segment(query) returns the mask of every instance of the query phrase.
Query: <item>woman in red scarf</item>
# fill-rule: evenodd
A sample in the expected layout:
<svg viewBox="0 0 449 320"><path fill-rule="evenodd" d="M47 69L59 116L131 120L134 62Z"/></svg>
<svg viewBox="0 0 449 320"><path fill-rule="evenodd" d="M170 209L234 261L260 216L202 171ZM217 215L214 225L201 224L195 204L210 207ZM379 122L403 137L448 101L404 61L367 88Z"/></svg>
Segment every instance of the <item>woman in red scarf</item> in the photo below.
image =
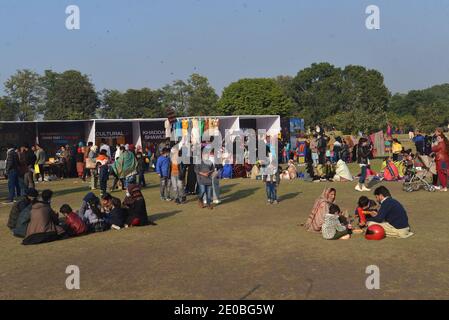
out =
<svg viewBox="0 0 449 320"><path fill-rule="evenodd" d="M447 190L447 175L449 163L449 141L445 135L442 129L437 128L435 132L436 140L432 146L432 150L435 154L435 158L436 162L438 178L441 184L441 188L437 186L438 190L446 192Z"/></svg>

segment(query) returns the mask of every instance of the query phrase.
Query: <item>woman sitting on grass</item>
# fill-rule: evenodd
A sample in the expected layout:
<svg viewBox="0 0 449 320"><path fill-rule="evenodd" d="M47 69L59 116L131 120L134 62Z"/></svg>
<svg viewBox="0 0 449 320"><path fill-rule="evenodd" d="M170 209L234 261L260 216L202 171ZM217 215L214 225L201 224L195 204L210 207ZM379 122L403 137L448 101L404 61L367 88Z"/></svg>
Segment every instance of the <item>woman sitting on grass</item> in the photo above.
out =
<svg viewBox="0 0 449 320"><path fill-rule="evenodd" d="M322 226L322 235L324 239L329 240L340 240L338 239L345 240L350 239L352 231L342 224L339 219L340 219L341 211L339 207L335 204L331 204L329 208L329 212L325 214L324 222Z"/></svg>
<svg viewBox="0 0 449 320"><path fill-rule="evenodd" d="M336 191L333 187L329 189L325 189L319 198L316 200L311 213L304 225L307 231L317 232L321 232L322 226L324 222L325 216L329 211L329 207L335 202L336 196Z"/></svg>
<svg viewBox="0 0 449 320"><path fill-rule="evenodd" d="M128 215L125 227L137 226L156 225L154 222L148 220L146 205L145 200L141 192L139 185L133 184L128 186L127 195L123 202L123 206L128 209Z"/></svg>

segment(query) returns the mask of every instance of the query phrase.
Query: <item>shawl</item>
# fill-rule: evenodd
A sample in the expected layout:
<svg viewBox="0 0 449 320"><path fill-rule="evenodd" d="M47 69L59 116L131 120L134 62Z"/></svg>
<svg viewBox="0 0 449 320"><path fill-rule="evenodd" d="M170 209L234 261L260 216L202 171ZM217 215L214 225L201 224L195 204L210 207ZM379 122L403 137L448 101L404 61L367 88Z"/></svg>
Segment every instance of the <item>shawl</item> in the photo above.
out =
<svg viewBox="0 0 449 320"><path fill-rule="evenodd" d="M119 159L116 160L112 166L112 169L116 175L120 178L125 178L131 175L136 174L137 165L137 161L136 158L133 153L129 152L130 151L125 151L120 155Z"/></svg>
<svg viewBox="0 0 449 320"><path fill-rule="evenodd" d="M329 212L329 208L331 203L329 200L329 192L330 190L326 188L317 200L316 200L311 213L308 218L304 226L305 226L306 230L314 232L320 232L325 219L325 215Z"/></svg>

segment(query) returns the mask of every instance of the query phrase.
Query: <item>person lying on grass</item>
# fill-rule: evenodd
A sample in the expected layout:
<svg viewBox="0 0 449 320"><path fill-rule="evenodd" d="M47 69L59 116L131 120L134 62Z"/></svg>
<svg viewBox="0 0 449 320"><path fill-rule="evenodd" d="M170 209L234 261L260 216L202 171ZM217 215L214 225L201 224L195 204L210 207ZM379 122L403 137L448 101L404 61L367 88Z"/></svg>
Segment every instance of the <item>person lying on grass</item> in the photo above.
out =
<svg viewBox="0 0 449 320"><path fill-rule="evenodd" d="M340 208L336 204L331 204L329 208L329 212L325 214L324 222L322 226L322 235L324 239L329 240L340 240L338 239L345 240L350 239L352 232L350 228L350 225L346 226L340 222L340 218L342 215Z"/></svg>

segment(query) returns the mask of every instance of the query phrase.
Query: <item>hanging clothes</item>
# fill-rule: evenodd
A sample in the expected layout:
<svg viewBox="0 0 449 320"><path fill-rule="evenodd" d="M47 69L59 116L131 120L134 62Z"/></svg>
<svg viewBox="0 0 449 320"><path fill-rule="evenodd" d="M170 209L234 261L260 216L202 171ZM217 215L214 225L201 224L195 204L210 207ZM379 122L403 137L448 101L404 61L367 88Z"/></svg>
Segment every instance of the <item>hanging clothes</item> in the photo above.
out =
<svg viewBox="0 0 449 320"><path fill-rule="evenodd" d="M183 136L187 136L188 132L189 124L189 120L187 119L183 119L182 122L182 134Z"/></svg>
<svg viewBox="0 0 449 320"><path fill-rule="evenodd" d="M192 119L191 139L192 144L198 144L201 142L200 139L201 135L200 134L200 125L199 120L195 118L196 119Z"/></svg>
<svg viewBox="0 0 449 320"><path fill-rule="evenodd" d="M164 124L165 128L165 137L167 138L171 138L171 125L169 121L170 120L166 120Z"/></svg>
<svg viewBox="0 0 449 320"><path fill-rule="evenodd" d="M199 121L200 137L202 137L204 133L205 124L205 120L204 119L200 119Z"/></svg>

